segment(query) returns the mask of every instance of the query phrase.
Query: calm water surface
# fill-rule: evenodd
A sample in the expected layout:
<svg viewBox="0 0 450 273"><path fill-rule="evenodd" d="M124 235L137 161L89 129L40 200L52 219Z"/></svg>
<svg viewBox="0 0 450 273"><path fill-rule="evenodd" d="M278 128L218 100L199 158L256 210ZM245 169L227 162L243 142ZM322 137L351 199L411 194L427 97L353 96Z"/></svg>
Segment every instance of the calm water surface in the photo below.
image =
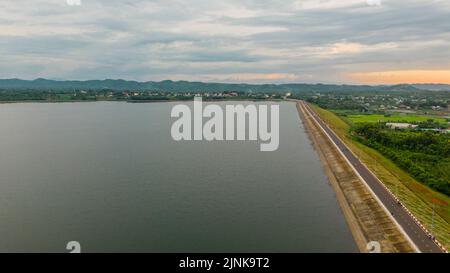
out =
<svg viewBox="0 0 450 273"><path fill-rule="evenodd" d="M107 102L93 103L43 104L0 104L0 251L65 252L66 243L73 240L81 242L83 252L353 252L357 250L331 188L328 183L318 159L305 133L294 104L281 102L280 149L275 152L260 152L257 142L174 142L170 135L172 103L132 104Z"/></svg>

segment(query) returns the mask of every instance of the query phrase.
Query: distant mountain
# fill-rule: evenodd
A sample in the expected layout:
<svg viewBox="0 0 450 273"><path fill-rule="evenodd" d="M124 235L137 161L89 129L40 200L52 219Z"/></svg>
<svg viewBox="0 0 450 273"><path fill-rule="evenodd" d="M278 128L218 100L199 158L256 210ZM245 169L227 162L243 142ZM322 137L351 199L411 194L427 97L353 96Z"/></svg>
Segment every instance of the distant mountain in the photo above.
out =
<svg viewBox="0 0 450 273"><path fill-rule="evenodd" d="M0 88L33 89L112 89L116 90L137 89L145 88L145 84L133 81L117 80L100 80L78 81L62 81L50 80L39 78L39 79L28 81L29 80L13 79L8 79L0 80Z"/></svg>
<svg viewBox="0 0 450 273"><path fill-rule="evenodd" d="M450 91L450 85L448 84L415 84L413 86L419 89L425 90L440 91Z"/></svg>
<svg viewBox="0 0 450 273"><path fill-rule="evenodd" d="M120 91L140 91L144 90L159 91L182 92L222 92L226 91L247 92L265 92L270 93L277 92L281 93L290 92L296 93L301 91L308 92L329 92L333 91L338 92L342 91L353 92L400 91L418 91L426 86L418 87L411 85L374 86L362 85L342 85L320 84L239 84L211 83L180 81L172 81L168 80L159 82L150 81L146 82L128 81L119 79L115 80L110 79L102 80L72 81L58 81L39 78L35 80L7 79L0 79L0 89L56 90L99 90L106 89Z"/></svg>

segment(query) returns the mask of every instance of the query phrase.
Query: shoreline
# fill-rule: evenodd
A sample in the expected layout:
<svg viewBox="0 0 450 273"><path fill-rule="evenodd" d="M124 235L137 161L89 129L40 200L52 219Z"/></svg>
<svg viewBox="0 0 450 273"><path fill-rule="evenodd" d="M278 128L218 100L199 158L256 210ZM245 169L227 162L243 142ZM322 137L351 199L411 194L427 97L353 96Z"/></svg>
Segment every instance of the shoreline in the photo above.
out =
<svg viewBox="0 0 450 273"><path fill-rule="evenodd" d="M343 214L347 224L352 234L354 240L360 252L366 252L366 247L367 243L364 237L362 230L358 224L357 220L350 207L348 203L345 199L345 197L328 163L325 155L320 148L317 140L312 134L310 130L308 122L306 119L306 115L303 109L300 107L298 102L295 102L298 114L303 124L306 133L313 147L319 158L320 163L335 194L338 203Z"/></svg>
<svg viewBox="0 0 450 273"><path fill-rule="evenodd" d="M193 98L188 100L145 100L141 101L137 100L136 101L122 100L82 100L60 101L51 101L35 100L13 101L0 101L0 105L5 104L17 104L21 103L25 104L32 103L42 103L53 104L64 103L62 104L69 103L87 103L104 102L131 103L140 103L144 104L149 103L149 104L154 103L159 103L182 102L193 102ZM246 99L217 99L207 100L203 99L204 102L233 102L290 102L287 100L268 100Z"/></svg>

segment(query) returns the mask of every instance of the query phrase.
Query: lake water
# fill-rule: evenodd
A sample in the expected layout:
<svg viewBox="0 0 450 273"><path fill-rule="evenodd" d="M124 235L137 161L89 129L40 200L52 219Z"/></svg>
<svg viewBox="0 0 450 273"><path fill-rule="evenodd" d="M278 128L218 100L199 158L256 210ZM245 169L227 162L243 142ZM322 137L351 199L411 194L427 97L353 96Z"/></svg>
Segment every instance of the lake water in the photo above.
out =
<svg viewBox="0 0 450 273"><path fill-rule="evenodd" d="M171 124L170 112L175 103L136 104L108 102L85 103L50 104L44 103L0 104L0 252L67 252L65 248L68 241L79 241L84 252L353 252L357 249L319 160L306 135L293 103L280 103L280 146L277 152L260 152L258 142L174 142L170 135Z"/></svg>

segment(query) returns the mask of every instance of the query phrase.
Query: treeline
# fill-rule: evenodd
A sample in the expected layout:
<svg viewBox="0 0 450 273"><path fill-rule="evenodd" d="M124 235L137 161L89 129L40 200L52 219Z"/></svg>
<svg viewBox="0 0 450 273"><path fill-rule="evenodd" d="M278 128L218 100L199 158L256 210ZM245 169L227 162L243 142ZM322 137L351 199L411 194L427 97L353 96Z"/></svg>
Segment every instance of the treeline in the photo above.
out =
<svg viewBox="0 0 450 273"><path fill-rule="evenodd" d="M387 109L393 110L397 109L418 110L424 110L428 111L437 106L444 110L450 103L450 91L426 91L422 90L416 91L385 91L387 89L379 88L371 92L364 91L358 92L347 90L348 91L311 92L304 90L301 92L293 93L292 98L301 99L313 104L315 104L322 108L336 112L346 111L354 114L367 113L385 113Z"/></svg>
<svg viewBox="0 0 450 273"><path fill-rule="evenodd" d="M1 90L0 88L0 101L40 101L47 100L47 99L50 94L50 92L44 91L40 92L36 92L31 90Z"/></svg>
<svg viewBox="0 0 450 273"><path fill-rule="evenodd" d="M450 134L441 134L427 131L427 132L407 130L389 130L384 125L376 124L357 124L352 130L353 135L357 138L357 140L370 147L375 149L393 161L400 167L409 173L418 180L428 186L440 192L450 196Z"/></svg>
<svg viewBox="0 0 450 273"><path fill-rule="evenodd" d="M355 112L368 112L369 110L364 106L359 103L347 98L344 99L344 95L342 99L334 99L336 98L331 99L327 96L322 96L324 97L306 97L305 100L310 103L315 104L324 109L333 110L347 110Z"/></svg>
<svg viewBox="0 0 450 273"><path fill-rule="evenodd" d="M108 90L93 91L91 90L85 91L77 90L73 91L53 90L44 90L22 89L0 89L0 102L28 101L87 101L104 100L109 99L108 94L112 91ZM122 100L126 99L122 93L117 92L113 94L115 100Z"/></svg>

